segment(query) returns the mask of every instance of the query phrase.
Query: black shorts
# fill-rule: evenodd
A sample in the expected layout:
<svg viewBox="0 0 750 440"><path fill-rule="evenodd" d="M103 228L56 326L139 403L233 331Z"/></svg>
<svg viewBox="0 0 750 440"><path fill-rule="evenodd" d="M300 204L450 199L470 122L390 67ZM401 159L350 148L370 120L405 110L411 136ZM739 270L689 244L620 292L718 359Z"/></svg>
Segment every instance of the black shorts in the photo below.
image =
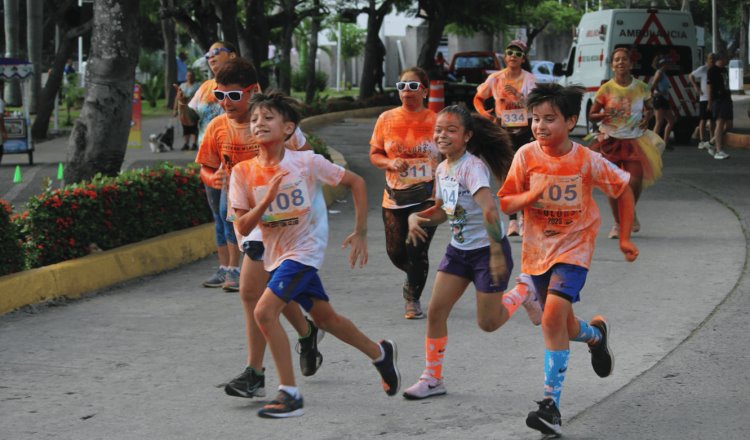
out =
<svg viewBox="0 0 750 440"><path fill-rule="evenodd" d="M699 104L699 116L701 120L709 120L713 119L713 117L711 109L708 109L708 102L706 101L700 101Z"/></svg>
<svg viewBox="0 0 750 440"><path fill-rule="evenodd" d="M671 108L670 105L669 100L667 96L656 94L658 95L654 95L653 102L654 109L663 109L668 110Z"/></svg>
<svg viewBox="0 0 750 440"><path fill-rule="evenodd" d="M714 120L719 119L726 120L730 121L733 120L733 104L731 100L727 99L723 99L713 102L712 113Z"/></svg>
<svg viewBox="0 0 750 440"><path fill-rule="evenodd" d="M197 125L193 125L189 126L185 125L182 125L182 130L183 136L192 135L198 135L198 129Z"/></svg>

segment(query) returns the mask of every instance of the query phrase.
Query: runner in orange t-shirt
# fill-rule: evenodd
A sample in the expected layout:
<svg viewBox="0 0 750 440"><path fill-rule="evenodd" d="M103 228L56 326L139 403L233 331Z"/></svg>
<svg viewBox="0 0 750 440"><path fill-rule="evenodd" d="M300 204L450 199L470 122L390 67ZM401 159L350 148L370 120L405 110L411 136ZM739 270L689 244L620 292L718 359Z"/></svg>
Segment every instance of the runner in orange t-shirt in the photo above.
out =
<svg viewBox="0 0 750 440"><path fill-rule="evenodd" d="M560 396L570 353L568 341L586 342L590 348L592 367L599 377L611 375L614 365L614 358L608 344L608 322L599 315L587 322L576 317L572 305L579 300L579 293L585 282L594 249L594 242L600 221L598 209L592 195L593 187L600 188L607 196L618 199L620 220L620 248L627 261L635 261L639 250L630 240L634 208L634 197L628 185L629 175L599 154L570 141L568 134L576 125L583 92L582 87L563 87L557 84L543 84L532 91L527 100L532 116L532 131L537 141L523 146L514 157L509 173L499 193L502 210L507 213L525 209L526 229L522 246L522 272L530 274L544 307L542 326L545 343L545 369L544 396L537 411L530 412L526 420L527 426L547 434L561 434Z"/></svg>
<svg viewBox="0 0 750 440"><path fill-rule="evenodd" d="M429 90L429 78L423 69L412 67L402 72L397 87L402 106L381 114L376 123L370 143L370 160L376 167L385 170L386 184L382 202L383 220L385 225L386 247L388 255L395 266L406 273L406 280L403 287L406 319L420 319L424 317L420 299L428 274L428 249L436 227L426 227L428 237L422 242L407 245L408 217L411 213L422 211L434 205L433 191L435 170L440 160L440 155L433 140L433 133L436 117L435 113L423 106Z"/></svg>

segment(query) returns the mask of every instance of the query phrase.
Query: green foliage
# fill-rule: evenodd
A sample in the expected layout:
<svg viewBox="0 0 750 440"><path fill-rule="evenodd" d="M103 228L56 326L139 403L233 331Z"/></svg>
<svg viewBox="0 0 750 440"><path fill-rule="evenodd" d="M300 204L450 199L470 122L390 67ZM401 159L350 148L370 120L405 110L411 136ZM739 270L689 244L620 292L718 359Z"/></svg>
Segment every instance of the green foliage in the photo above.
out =
<svg viewBox="0 0 750 440"><path fill-rule="evenodd" d="M142 50L139 55L138 67L141 73L151 76L155 76L159 73L164 71L164 59L163 55L157 52L147 52Z"/></svg>
<svg viewBox="0 0 750 440"><path fill-rule="evenodd" d="M165 163L153 169L147 168L128 171L116 177L95 176L92 180L70 185L54 190L50 189L39 195L30 199L27 205L27 211L18 216L26 263L29 268L38 267L84 256L97 249L105 250L146 239L169 232L195 226L212 221L205 199L205 189L199 177L199 167L195 164L182 169Z"/></svg>
<svg viewBox="0 0 750 440"><path fill-rule="evenodd" d="M0 276L20 271L24 268L24 261L23 254L20 243L20 237L17 223L11 220L12 206L6 200L0 200Z"/></svg>
<svg viewBox="0 0 750 440"><path fill-rule="evenodd" d="M331 157L327 146L325 142L320 138L314 135L310 134L305 134L307 141L312 147L314 152L323 156L328 160L332 162L332 158Z"/></svg>
<svg viewBox="0 0 750 440"><path fill-rule="evenodd" d="M85 95L85 89L81 87L78 87L78 74L74 73L66 74L62 87L62 103L66 110L66 118L65 125L72 126L72 121L71 110L79 108Z"/></svg>
<svg viewBox="0 0 750 440"><path fill-rule="evenodd" d="M544 23L548 23L548 28L553 31L558 32L563 32L568 31L579 23L580 19L584 12L580 10L565 4L558 4L557 0L545 0L535 6L527 7L524 14L525 22L536 28L541 27Z"/></svg>
<svg viewBox="0 0 750 440"><path fill-rule="evenodd" d="M291 81L292 89L296 91L304 91L306 86L307 75L305 70L304 69L298 70L292 73ZM322 92L327 88L328 76L325 72L319 71L315 71L315 84L316 90Z"/></svg>
<svg viewBox="0 0 750 440"><path fill-rule="evenodd" d="M147 81L140 83L141 89L142 99L147 102L152 108L156 107L158 100L164 97L164 75L162 70L155 75L151 76Z"/></svg>
<svg viewBox="0 0 750 440"><path fill-rule="evenodd" d="M342 43L341 54L343 59L355 58L363 54L365 46L365 40L367 31L358 27L356 24L344 23L341 26L341 35ZM335 29L328 32L328 38L332 41L338 42L338 34Z"/></svg>

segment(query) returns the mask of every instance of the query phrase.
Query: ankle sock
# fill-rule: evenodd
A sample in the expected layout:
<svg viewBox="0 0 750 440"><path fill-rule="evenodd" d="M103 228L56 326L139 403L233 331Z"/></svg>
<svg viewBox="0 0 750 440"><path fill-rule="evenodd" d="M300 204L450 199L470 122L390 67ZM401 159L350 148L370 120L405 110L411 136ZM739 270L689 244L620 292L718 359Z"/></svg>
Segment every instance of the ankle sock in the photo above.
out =
<svg viewBox="0 0 750 440"><path fill-rule="evenodd" d="M445 349L447 342L447 336L440 338L425 338L425 373L436 379L442 379L442 369Z"/></svg>
<svg viewBox="0 0 750 440"><path fill-rule="evenodd" d="M560 397L563 383L568 364L570 350L558 350L560 351L545 350L545 369L544 392L544 398L552 398L559 409L560 407Z"/></svg>
<svg viewBox="0 0 750 440"><path fill-rule="evenodd" d="M595 345L601 340L602 336L601 331L596 327L592 326L588 323L578 318L580 329L578 335L573 338L572 340L580 342L585 342L589 345Z"/></svg>
<svg viewBox="0 0 750 440"><path fill-rule="evenodd" d="M515 312L518 308L528 297L528 289L526 285L519 283L511 290L502 295L502 302L508 313L511 318Z"/></svg>
<svg viewBox="0 0 750 440"><path fill-rule="evenodd" d="M294 386L280 385L279 385L278 389L286 392L290 395L296 399L300 399L300 394L298 388Z"/></svg>

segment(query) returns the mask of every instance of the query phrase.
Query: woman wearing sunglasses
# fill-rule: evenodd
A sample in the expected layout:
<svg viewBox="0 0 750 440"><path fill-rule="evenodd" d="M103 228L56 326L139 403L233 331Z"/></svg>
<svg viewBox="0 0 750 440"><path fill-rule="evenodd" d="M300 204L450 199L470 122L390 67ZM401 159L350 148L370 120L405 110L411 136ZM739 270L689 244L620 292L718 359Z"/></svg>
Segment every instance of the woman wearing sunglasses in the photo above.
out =
<svg viewBox="0 0 750 440"><path fill-rule="evenodd" d="M429 267L428 251L436 227L425 227L427 237L423 242L407 244L408 218L411 213L423 211L434 204L433 192L435 170L440 160L440 155L433 140L433 133L437 114L425 107L429 89L429 77L422 68L412 67L403 71L396 85L402 105L395 109L384 112L377 120L370 143L370 161L377 167L385 171L386 184L382 202L382 214L385 227L386 246L387 254L395 266L406 273L406 280L403 286L406 319L424 319L420 298L426 282Z"/></svg>
<svg viewBox="0 0 750 440"><path fill-rule="evenodd" d="M226 222L220 216L221 189L215 189L206 184L206 192L209 205L214 219L218 258L220 266L214 274L202 283L204 287L218 288L222 287L226 290L239 291L239 260L240 254L233 229L224 227ZM204 134L209 123L217 116L223 113L223 109L212 92L218 87L214 78L204 81L188 103L186 96L178 89L176 95L177 108L181 123L187 125L196 125L198 130L197 145L202 145ZM224 66L226 62L237 57L236 50L231 43L219 41L213 44L205 55L209 68L214 76ZM228 242L234 244L228 247Z"/></svg>
<svg viewBox="0 0 750 440"><path fill-rule="evenodd" d="M473 102L475 108L478 113L501 124L509 132L515 151L532 140L530 116L526 108L526 97L536 86L536 79L533 74L523 69L523 65L527 62L527 45L521 40L512 40L505 49L504 61L507 67L498 72L492 73L483 84L479 85ZM508 236L522 235L522 227L517 218L517 214L511 214L508 229ZM494 100L494 109L489 111L485 110L485 101L491 96Z"/></svg>

